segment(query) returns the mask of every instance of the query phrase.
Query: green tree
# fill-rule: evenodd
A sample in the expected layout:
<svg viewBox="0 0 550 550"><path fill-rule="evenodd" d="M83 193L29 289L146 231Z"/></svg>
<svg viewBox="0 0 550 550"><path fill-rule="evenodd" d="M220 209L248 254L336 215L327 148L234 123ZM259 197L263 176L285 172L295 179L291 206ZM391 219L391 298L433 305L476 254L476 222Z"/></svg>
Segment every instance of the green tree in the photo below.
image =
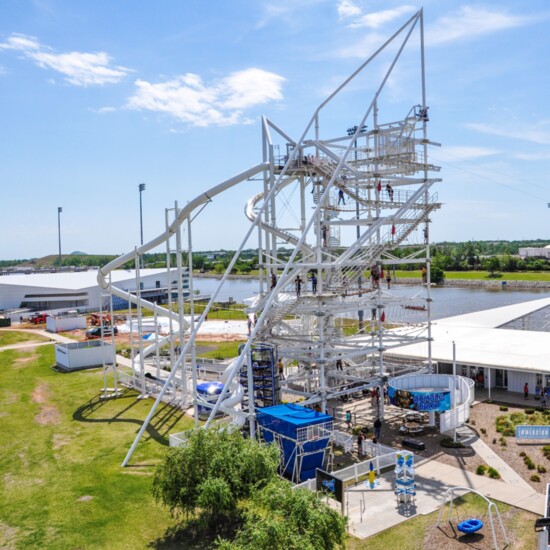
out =
<svg viewBox="0 0 550 550"><path fill-rule="evenodd" d="M267 550L289 549L304 550L331 550L338 547L344 543L347 519L318 499L316 494L306 489L293 489L290 483L280 479L276 479L254 495L245 513L244 524L233 542L223 541L220 545L221 550L255 550L259 548Z"/></svg>
<svg viewBox="0 0 550 550"><path fill-rule="evenodd" d="M444 282L443 281L445 277L444 271L440 267L432 265L430 271L430 276L431 282L438 283Z"/></svg>
<svg viewBox="0 0 550 550"><path fill-rule="evenodd" d="M244 439L239 432L231 433L217 429L191 431L185 445L170 449L164 460L156 469L152 488L155 498L167 506L174 515L196 513L202 514L208 522L233 513L239 501L248 498L252 491L277 476L277 468L279 460L279 452L276 446L260 445L252 439Z"/></svg>
<svg viewBox="0 0 550 550"><path fill-rule="evenodd" d="M485 265L490 274L490 276L493 276L500 270L501 264L500 260L498 256L491 256L486 260Z"/></svg>

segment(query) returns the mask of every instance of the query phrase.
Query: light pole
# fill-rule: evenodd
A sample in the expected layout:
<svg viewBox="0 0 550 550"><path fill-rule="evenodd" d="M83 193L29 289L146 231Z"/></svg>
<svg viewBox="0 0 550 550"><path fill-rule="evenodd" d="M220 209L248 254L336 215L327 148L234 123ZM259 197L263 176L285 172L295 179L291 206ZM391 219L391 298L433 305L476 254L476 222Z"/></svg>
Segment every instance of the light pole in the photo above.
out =
<svg viewBox="0 0 550 550"><path fill-rule="evenodd" d="M145 189L146 188L146 184L144 183L140 183L139 186L140 207L140 241L142 246L143 244L143 225L142 206L142 193Z"/></svg>
<svg viewBox="0 0 550 550"><path fill-rule="evenodd" d="M59 268L61 269L62 265L61 244L60 220L60 215L62 211L62 207L58 207L58 242L59 262Z"/></svg>

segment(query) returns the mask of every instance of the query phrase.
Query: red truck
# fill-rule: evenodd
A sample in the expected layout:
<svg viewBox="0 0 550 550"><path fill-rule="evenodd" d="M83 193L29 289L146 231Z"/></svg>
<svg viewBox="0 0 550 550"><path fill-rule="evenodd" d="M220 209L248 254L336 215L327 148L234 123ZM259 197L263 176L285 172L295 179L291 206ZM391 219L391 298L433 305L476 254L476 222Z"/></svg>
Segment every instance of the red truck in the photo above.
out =
<svg viewBox="0 0 550 550"><path fill-rule="evenodd" d="M29 318L29 322L35 324L47 323L46 322L46 318L50 315L43 313L34 313L36 314L32 314Z"/></svg>

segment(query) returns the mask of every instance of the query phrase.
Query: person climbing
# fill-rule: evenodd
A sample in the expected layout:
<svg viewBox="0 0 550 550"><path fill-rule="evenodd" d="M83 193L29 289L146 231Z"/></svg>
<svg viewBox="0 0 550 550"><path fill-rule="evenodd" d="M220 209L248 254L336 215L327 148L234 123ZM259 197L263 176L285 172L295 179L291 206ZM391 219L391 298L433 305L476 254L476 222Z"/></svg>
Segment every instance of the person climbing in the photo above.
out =
<svg viewBox="0 0 550 550"><path fill-rule="evenodd" d="M524 386L524 396L525 400L528 400L529 398L529 392L528 383L526 382Z"/></svg>
<svg viewBox="0 0 550 550"><path fill-rule="evenodd" d="M380 274L380 268L378 264L373 264L370 269L371 280L372 288L379 288Z"/></svg>
<svg viewBox="0 0 550 550"><path fill-rule="evenodd" d="M317 292L317 278L315 274L313 273L311 274L311 278L312 290L313 294L316 294Z"/></svg>
<svg viewBox="0 0 550 550"><path fill-rule="evenodd" d="M427 271L426 266L422 266L421 270L422 282L424 284L428 283L427 282Z"/></svg>
<svg viewBox="0 0 550 550"><path fill-rule="evenodd" d="M271 275L271 290L274 290L277 284L277 276L274 271Z"/></svg>
<svg viewBox="0 0 550 550"><path fill-rule="evenodd" d="M295 286L296 294L297 298L299 298L301 294L301 290L302 280L300 276L301 275L297 275L295 279Z"/></svg>
<svg viewBox="0 0 550 550"><path fill-rule="evenodd" d="M322 240L322 245L323 247L327 247L328 245L328 228L326 224L322 224L321 228Z"/></svg>
<svg viewBox="0 0 550 550"><path fill-rule="evenodd" d="M393 203L394 191L390 184L388 183L386 186L386 190L388 194L390 201L392 201Z"/></svg>
<svg viewBox="0 0 550 550"><path fill-rule="evenodd" d="M284 371L284 367L283 363L282 358L279 358L278 362L278 366L279 376L280 380L285 380Z"/></svg>
<svg viewBox="0 0 550 550"><path fill-rule="evenodd" d="M391 274L390 270L387 270L386 275L387 289L390 289L391 285Z"/></svg>
<svg viewBox="0 0 550 550"><path fill-rule="evenodd" d="M341 359L337 359L336 362L335 367L336 365L336 370L343 370L343 366L342 361Z"/></svg>
<svg viewBox="0 0 550 550"><path fill-rule="evenodd" d="M345 205L346 204L345 201L344 191L341 189L339 189L338 194L338 205L342 204L341 203Z"/></svg>
<svg viewBox="0 0 550 550"><path fill-rule="evenodd" d="M247 320L248 335L250 336L252 331L252 320L250 316L249 316Z"/></svg>

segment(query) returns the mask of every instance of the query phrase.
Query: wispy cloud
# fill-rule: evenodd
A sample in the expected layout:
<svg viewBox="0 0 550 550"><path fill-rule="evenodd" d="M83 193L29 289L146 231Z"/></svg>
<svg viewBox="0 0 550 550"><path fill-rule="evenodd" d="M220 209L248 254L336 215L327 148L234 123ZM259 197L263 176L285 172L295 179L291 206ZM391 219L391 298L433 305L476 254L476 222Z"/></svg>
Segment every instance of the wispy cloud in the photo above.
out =
<svg viewBox="0 0 550 550"><path fill-rule="evenodd" d="M533 161L545 161L550 160L550 152L543 152L541 153L516 153L511 156L516 159L532 162Z"/></svg>
<svg viewBox="0 0 550 550"><path fill-rule="evenodd" d="M508 125L498 126L494 126L484 123L466 123L466 127L478 132L507 138L511 140L521 140L544 145L550 145L550 121L542 121L530 128L524 125L521 129L513 129Z"/></svg>
<svg viewBox="0 0 550 550"><path fill-rule="evenodd" d="M0 43L0 50L11 50L20 52L27 58L32 60L35 64L44 69L50 69L62 74L68 83L79 86L93 86L118 83L131 71L127 68L111 65L111 57L105 52L88 53L84 52L77 52L57 53L50 47L41 44L36 38L20 34L13 34L4 42Z"/></svg>
<svg viewBox="0 0 550 550"><path fill-rule="evenodd" d="M511 14L504 10L496 10L475 6L463 6L456 13L442 17L426 30L426 41L428 45L433 45L473 38L506 29L523 26L532 23L538 19L536 17Z"/></svg>
<svg viewBox="0 0 550 550"><path fill-rule="evenodd" d="M418 9L411 5L405 5L390 9L369 13L363 13L363 10L356 4L349 0L341 0L338 5L338 13L341 20L349 20L348 25L351 28L366 28L377 29L384 25L393 21L407 14L415 12Z"/></svg>
<svg viewBox="0 0 550 550"><path fill-rule="evenodd" d="M287 24L293 25L302 18L319 4L326 3L327 0L266 0L261 5L261 16L256 26L258 29L264 27L273 20L281 20Z"/></svg>
<svg viewBox="0 0 550 550"><path fill-rule="evenodd" d="M434 154L433 156L442 161L473 160L496 155L502 153L499 150L485 147L465 146L448 146L450 147L445 147L440 150L434 150Z"/></svg>
<svg viewBox="0 0 550 550"><path fill-rule="evenodd" d="M136 80L137 91L127 102L127 108L164 113L190 125L204 127L212 125L228 125L249 123L250 119L244 115L244 110L272 101L279 101L283 99L282 86L285 80L282 76L256 68L251 68L233 73L207 86L199 75L189 73L166 82L152 83L142 80Z"/></svg>

